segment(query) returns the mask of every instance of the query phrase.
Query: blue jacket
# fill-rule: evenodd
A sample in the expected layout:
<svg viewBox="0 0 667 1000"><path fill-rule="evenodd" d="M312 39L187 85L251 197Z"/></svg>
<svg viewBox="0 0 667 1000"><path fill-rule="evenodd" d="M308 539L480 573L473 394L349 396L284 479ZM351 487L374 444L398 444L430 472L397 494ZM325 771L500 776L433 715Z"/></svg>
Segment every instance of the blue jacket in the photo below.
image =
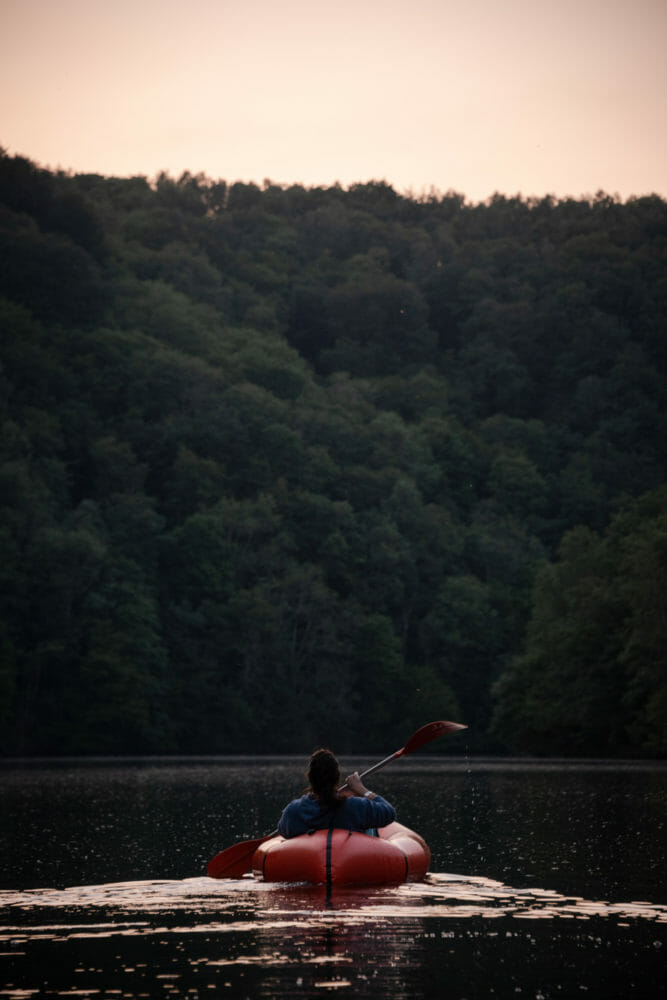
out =
<svg viewBox="0 0 667 1000"><path fill-rule="evenodd" d="M290 802L283 811L278 826L279 833L286 838L292 838L312 831L331 827L363 832L367 829L386 826L397 818L394 807L378 794L374 799L355 796L341 799L337 807L322 807L312 794L307 794Z"/></svg>

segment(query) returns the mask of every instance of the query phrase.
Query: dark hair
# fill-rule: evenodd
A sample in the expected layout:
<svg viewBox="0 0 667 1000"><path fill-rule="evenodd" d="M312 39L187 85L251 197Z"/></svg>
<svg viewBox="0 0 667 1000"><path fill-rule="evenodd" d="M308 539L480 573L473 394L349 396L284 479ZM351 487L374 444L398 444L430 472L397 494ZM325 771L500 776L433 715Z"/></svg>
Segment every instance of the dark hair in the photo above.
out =
<svg viewBox="0 0 667 1000"><path fill-rule="evenodd" d="M315 751L311 756L307 776L310 783L310 789L322 805L332 806L338 803L337 789L340 779L340 771L337 759L330 750L322 748Z"/></svg>

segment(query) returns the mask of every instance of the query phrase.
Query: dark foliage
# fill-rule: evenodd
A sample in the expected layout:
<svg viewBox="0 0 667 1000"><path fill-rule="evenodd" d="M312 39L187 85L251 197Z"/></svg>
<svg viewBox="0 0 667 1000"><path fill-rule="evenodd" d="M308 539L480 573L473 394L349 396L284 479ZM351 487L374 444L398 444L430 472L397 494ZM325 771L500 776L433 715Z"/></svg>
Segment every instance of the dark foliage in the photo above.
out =
<svg viewBox="0 0 667 1000"><path fill-rule="evenodd" d="M661 199L527 200L498 196L476 207L453 193L421 200L400 196L384 182L320 189L214 182L201 176L122 179L50 173L19 157L0 156L1 465L0 712L4 753L305 752L316 743L384 752L412 728L439 716L469 723L466 747L487 751L664 754L667 713L664 672L667 206Z"/></svg>

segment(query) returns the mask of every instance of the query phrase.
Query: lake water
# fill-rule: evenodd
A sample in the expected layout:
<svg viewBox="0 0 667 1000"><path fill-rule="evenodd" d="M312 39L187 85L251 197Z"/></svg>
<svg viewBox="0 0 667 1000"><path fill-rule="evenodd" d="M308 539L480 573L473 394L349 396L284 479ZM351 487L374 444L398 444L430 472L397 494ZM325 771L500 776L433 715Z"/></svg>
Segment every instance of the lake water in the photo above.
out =
<svg viewBox="0 0 667 1000"><path fill-rule="evenodd" d="M304 759L246 758L3 762L0 771L0 998L53 997L304 997L443 998L622 998L663 993L667 953L667 765L660 763L478 760L426 755L401 759L373 777L372 786L395 802L400 820L424 835L432 850L431 872L424 883L386 888L335 889L329 898L322 887L261 884L251 878L218 882L205 877L206 861L224 847L274 830L283 803L302 791ZM345 770L362 769L374 761L346 758Z"/></svg>

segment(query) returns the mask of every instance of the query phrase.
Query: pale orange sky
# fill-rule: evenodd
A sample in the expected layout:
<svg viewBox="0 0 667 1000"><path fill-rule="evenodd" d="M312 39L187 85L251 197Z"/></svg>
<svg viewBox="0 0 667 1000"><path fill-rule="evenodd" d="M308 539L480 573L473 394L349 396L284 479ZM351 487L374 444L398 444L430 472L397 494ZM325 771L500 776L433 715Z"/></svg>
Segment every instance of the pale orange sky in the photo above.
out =
<svg viewBox="0 0 667 1000"><path fill-rule="evenodd" d="M50 167L120 176L201 171L214 179L322 185L384 179L400 191L456 190L475 203L494 193L581 197L601 190L624 197L654 192L667 197L667 0L330 0L86 0L0 0L0 146Z"/></svg>

